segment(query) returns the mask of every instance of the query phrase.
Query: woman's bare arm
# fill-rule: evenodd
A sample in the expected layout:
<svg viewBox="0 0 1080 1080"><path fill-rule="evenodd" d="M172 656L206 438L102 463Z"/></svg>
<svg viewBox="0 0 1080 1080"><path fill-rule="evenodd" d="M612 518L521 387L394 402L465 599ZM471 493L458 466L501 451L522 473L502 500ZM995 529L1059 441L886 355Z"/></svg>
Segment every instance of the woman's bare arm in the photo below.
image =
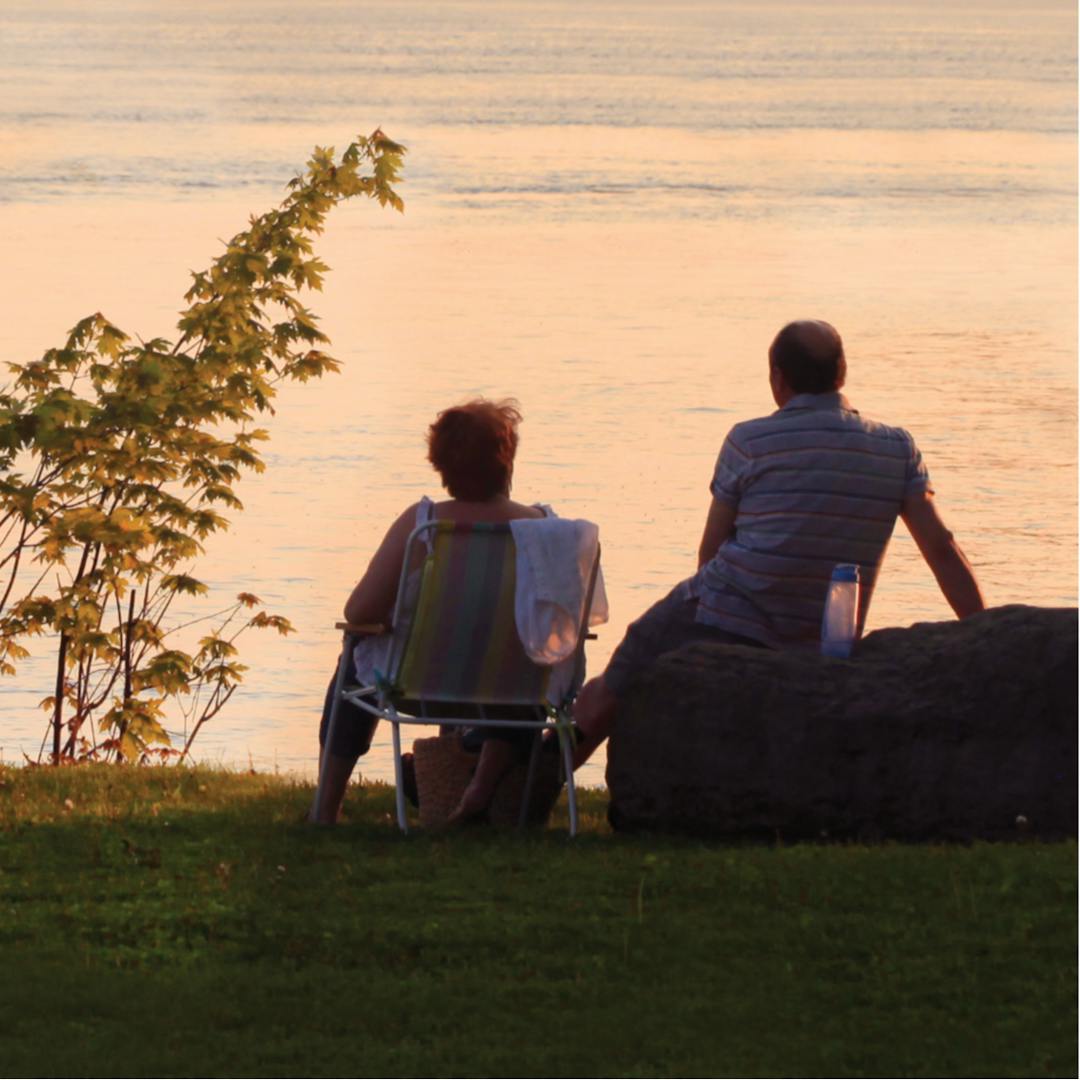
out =
<svg viewBox="0 0 1080 1080"><path fill-rule="evenodd" d="M344 607L345 620L352 624L390 623L403 564L406 542L415 525L416 509L415 504L403 512L390 527L379 547L373 556L364 575L352 591Z"/></svg>

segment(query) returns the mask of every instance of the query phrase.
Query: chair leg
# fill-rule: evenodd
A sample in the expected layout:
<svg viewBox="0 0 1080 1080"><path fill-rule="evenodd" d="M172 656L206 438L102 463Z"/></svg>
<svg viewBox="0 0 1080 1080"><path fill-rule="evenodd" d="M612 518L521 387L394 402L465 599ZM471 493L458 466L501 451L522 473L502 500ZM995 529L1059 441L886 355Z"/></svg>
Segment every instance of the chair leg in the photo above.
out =
<svg viewBox="0 0 1080 1080"><path fill-rule="evenodd" d="M403 776L403 768L401 748L400 725L395 716L391 718L395 774L395 794L398 825L403 833L408 833L408 826L405 799Z"/></svg>
<svg viewBox="0 0 1080 1080"><path fill-rule="evenodd" d="M576 791L574 779L572 741L569 730L561 725L557 728L566 776L566 781L569 815L569 835L574 838L577 834L578 820L576 798Z"/></svg>
<svg viewBox="0 0 1080 1080"><path fill-rule="evenodd" d="M528 823L528 817L532 798L542 742L542 730L538 729L534 734L527 767L526 781L522 797L522 803L519 816L519 829L525 829Z"/></svg>
<svg viewBox="0 0 1080 1080"><path fill-rule="evenodd" d="M326 781L327 764L330 754L340 709L341 697L347 678L352 640L347 633L343 639L342 650L336 675L330 716L328 720L325 739L320 756L318 780L309 819L313 822L319 822L319 811Z"/></svg>

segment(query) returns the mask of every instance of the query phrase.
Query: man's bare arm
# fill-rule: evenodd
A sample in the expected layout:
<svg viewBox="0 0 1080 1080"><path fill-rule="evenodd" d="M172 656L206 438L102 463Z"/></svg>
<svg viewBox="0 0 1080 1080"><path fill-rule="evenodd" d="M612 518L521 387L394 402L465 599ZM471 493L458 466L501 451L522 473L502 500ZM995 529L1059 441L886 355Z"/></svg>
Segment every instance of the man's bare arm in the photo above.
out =
<svg viewBox="0 0 1080 1080"><path fill-rule="evenodd" d="M901 516L927 564L932 571L945 598L960 619L985 609L985 602L971 566L952 534L939 516L931 494L923 491L906 499L901 511Z"/></svg>
<svg viewBox="0 0 1080 1080"><path fill-rule="evenodd" d="M698 552L698 565L699 569L711 560L716 554L721 544L734 534L734 526L736 514L736 506L719 500L713 497Z"/></svg>

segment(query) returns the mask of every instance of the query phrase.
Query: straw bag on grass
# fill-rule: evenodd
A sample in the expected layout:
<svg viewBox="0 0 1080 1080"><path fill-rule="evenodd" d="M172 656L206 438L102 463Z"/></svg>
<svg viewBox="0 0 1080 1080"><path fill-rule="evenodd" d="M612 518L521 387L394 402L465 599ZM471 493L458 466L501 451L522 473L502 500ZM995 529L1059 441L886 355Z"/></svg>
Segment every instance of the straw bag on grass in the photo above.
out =
<svg viewBox="0 0 1080 1080"><path fill-rule="evenodd" d="M478 755L469 753L463 748L459 733L418 739L413 744L414 763L419 804L419 820L422 828L443 825L460 800L475 768Z"/></svg>

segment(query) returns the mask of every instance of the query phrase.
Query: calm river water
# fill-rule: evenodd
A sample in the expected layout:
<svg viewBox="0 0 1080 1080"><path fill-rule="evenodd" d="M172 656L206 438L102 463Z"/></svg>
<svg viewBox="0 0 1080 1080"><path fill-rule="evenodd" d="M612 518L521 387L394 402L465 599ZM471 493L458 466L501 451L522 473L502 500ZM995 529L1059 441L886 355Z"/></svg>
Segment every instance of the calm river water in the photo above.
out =
<svg viewBox="0 0 1080 1080"><path fill-rule="evenodd" d="M1029 8L1007 3L577 2L460 3L245 0L192 2L6 0L0 11L0 291L2 359L31 360L95 309L142 337L171 334L187 280L252 213L272 206L313 145L339 145L378 126L409 146L403 218L364 204L338 210L319 249L334 271L313 301L346 371L280 396L265 473L240 485L246 509L198 567L220 605L243 588L295 622L295 637L249 639L247 686L197 743L202 759L311 774L319 700L337 651L332 622L391 518L436 483L424 461L423 432L438 409L473 394L517 396L525 413L514 494L600 523L612 619L589 654L602 667L627 622L693 568L715 455L730 424L771 410L764 351L777 328L792 317L821 316L839 326L849 351L849 396L864 413L910 428L925 454L944 514L973 560L991 603L1076 604L1076 8L1070 1ZM949 617L902 526L897 527L869 627ZM41 657L0 685L0 757L37 754L51 674ZM384 732L363 768L367 776L389 775L389 737ZM601 784L602 760L583 779Z"/></svg>

